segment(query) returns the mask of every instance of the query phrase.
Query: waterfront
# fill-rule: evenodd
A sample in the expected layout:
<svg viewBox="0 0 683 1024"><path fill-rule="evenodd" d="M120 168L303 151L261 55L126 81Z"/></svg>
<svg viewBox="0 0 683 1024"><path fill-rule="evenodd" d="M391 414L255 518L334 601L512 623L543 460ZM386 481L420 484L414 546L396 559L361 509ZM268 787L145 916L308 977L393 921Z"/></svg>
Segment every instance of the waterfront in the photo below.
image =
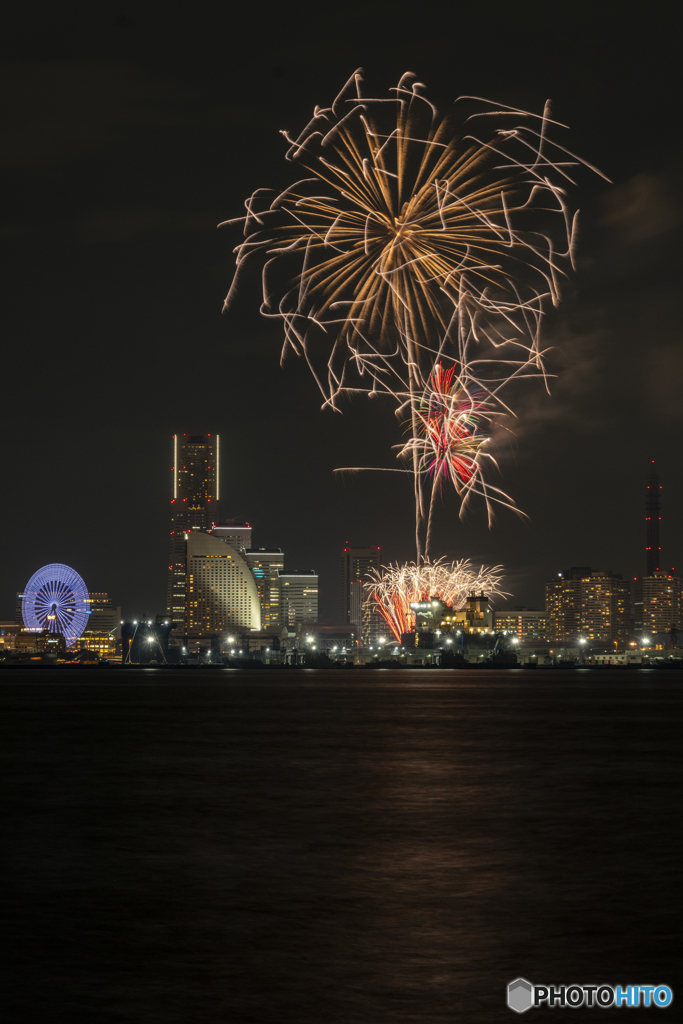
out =
<svg viewBox="0 0 683 1024"><path fill-rule="evenodd" d="M38 1019L69 1022L254 1022L443 1024L455 1020L494 1022L514 1019L505 1005L505 985L519 975L538 982L669 983L681 999L679 957L682 899L680 858L681 828L683 673L644 671L202 671L55 672L19 670L0 675L3 775L4 978L0 1003L12 1024Z"/></svg>

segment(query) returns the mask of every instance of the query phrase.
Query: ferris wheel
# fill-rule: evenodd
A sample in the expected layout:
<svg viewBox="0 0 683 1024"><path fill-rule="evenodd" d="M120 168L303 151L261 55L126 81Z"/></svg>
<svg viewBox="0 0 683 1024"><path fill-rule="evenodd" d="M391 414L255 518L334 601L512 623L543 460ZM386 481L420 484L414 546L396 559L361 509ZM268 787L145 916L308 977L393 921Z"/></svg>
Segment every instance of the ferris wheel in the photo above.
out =
<svg viewBox="0 0 683 1024"><path fill-rule="evenodd" d="M31 578L25 588L22 599L22 617L26 628L46 630L53 633L63 633L68 647L81 635L86 627L89 615L89 596L87 588L83 580L77 572L64 564L54 563L40 568Z"/></svg>

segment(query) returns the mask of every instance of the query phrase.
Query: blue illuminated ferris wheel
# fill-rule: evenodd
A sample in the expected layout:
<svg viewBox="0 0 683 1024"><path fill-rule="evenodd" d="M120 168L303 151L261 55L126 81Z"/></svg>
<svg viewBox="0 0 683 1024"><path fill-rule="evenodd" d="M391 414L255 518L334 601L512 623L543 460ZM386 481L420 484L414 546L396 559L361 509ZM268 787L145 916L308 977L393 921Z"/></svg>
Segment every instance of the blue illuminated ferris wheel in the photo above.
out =
<svg viewBox="0 0 683 1024"><path fill-rule="evenodd" d="M76 571L62 563L53 563L40 568L30 579L24 590L22 601L22 617L26 628L46 630L64 635L67 645L71 645L83 632L87 624L89 615L89 595L85 583Z"/></svg>

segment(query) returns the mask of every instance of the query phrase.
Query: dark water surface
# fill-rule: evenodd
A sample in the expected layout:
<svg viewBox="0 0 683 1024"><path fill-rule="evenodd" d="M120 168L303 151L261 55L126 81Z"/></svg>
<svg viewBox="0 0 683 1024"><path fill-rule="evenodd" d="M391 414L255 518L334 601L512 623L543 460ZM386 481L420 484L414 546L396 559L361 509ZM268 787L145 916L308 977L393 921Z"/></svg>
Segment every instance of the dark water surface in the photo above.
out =
<svg viewBox="0 0 683 1024"><path fill-rule="evenodd" d="M679 672L409 671L15 671L0 672L0 721L3 779L1 865L3 949L0 1006L7 1024L130 1022L263 1022L283 1024L494 1022L519 1019L505 1007L505 985L520 974L535 983L670 984L676 996L670 1009L637 1010L637 1019L683 1020L681 953L683 830L681 823L683 678ZM533 1010L525 1020L632 1020L629 1010Z"/></svg>

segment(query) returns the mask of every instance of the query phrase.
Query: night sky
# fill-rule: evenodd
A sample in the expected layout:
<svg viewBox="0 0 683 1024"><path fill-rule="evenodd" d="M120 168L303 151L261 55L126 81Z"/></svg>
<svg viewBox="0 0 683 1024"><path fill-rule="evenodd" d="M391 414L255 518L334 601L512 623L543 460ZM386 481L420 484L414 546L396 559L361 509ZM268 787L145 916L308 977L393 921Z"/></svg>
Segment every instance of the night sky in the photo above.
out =
<svg viewBox="0 0 683 1024"><path fill-rule="evenodd" d="M390 449L401 437L392 417L359 402L341 416L319 410L319 395L305 365L293 358L280 368L281 328L258 317L258 279L247 280L232 311L221 315L238 235L216 230L217 222L241 213L243 199L257 186L282 186L294 179L279 129L299 132L317 104L326 105L357 66L365 69L368 92L384 92L408 69L417 73L439 105L467 92L539 111L550 96L557 119L571 125L571 145L615 182L587 181L582 193L580 268L561 308L548 320L545 341L556 346L551 398L533 381L519 394L515 444L500 451L501 485L530 517L525 522L502 510L491 532L478 505L461 524L454 499L440 507L437 528L437 553L506 565L513 604L542 605L545 578L574 563L634 575L644 570L644 484L650 458L657 459L664 487L663 564L683 569L683 481L679 458L683 380L680 278L681 223L680 54L668 4L440 4L277 5L272 14L258 4L17 5L2 17L2 110L3 395L2 618L13 615L13 595L42 564L56 560L77 568L91 590L107 590L129 616L165 610L172 433L219 431L222 453L221 513L250 520L255 546L282 546L289 568L316 568L321 575L321 617L337 621L341 544L381 544L385 560L415 557L409 477L363 474L340 481L332 472L339 465L392 465Z"/></svg>

